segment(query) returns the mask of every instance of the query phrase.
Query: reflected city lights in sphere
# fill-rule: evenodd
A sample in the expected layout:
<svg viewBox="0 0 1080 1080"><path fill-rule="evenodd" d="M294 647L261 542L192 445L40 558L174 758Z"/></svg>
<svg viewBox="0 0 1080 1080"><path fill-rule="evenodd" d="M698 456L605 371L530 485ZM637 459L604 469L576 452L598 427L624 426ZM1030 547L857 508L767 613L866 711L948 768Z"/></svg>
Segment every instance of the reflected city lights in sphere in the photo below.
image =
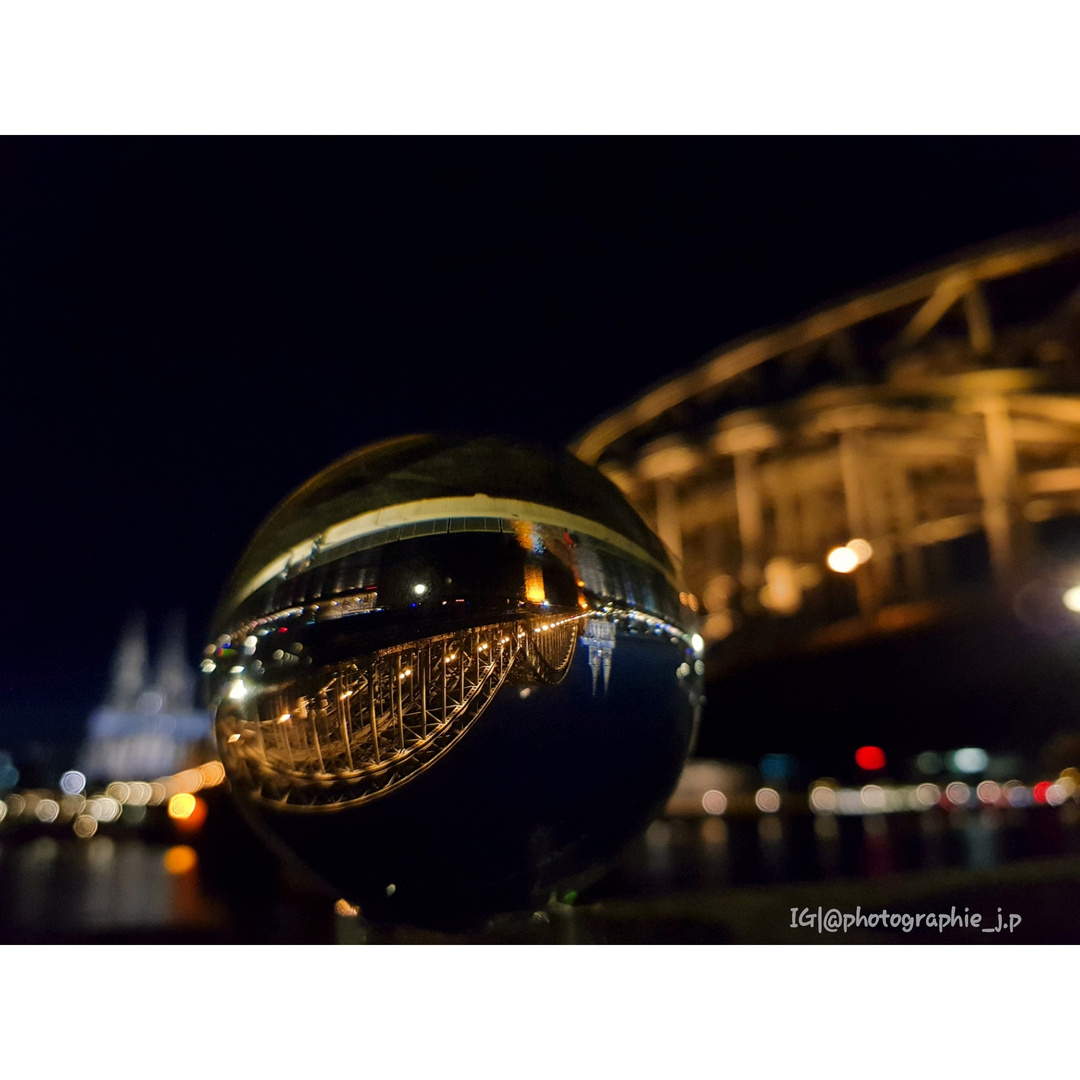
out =
<svg viewBox="0 0 1080 1080"><path fill-rule="evenodd" d="M367 447L328 467L278 507L256 534L224 590L211 634L215 649L244 647L243 672L221 665L206 674L221 759L233 796L257 830L296 853L339 896L369 917L430 924L474 921L493 912L529 909L587 884L661 811L680 774L700 707L703 643L664 547L604 476L566 453L508 441L411 436ZM718 791L706 813L723 813Z"/></svg>

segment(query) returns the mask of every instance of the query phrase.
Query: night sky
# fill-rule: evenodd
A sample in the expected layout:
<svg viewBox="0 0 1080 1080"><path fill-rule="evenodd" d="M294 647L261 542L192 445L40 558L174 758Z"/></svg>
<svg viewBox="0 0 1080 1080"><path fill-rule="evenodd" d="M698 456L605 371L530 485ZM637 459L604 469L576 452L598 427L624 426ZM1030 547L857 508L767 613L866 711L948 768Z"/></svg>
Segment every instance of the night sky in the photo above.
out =
<svg viewBox="0 0 1080 1080"><path fill-rule="evenodd" d="M1080 140L664 140L0 140L0 355L3 365L4 632L0 638L0 748L79 736L87 714L105 693L112 650L129 612L144 609L153 634L173 609L186 611L194 663L218 590L258 523L290 490L337 457L366 442L421 429L488 430L562 444L596 418L725 341L970 245L1080 212Z"/></svg>

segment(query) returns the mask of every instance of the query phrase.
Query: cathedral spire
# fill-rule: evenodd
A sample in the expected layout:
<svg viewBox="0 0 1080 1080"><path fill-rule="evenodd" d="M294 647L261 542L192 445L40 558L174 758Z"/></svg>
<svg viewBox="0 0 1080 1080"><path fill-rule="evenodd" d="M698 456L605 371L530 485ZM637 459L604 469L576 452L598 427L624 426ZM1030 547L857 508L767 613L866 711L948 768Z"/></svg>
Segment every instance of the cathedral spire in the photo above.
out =
<svg viewBox="0 0 1080 1080"><path fill-rule="evenodd" d="M147 675L147 644L145 615L142 611L134 613L128 618L114 657L112 679L108 699L109 707L118 710L129 710L134 708L146 685Z"/></svg>
<svg viewBox="0 0 1080 1080"><path fill-rule="evenodd" d="M156 671L155 688L163 700L163 710L167 713L188 712L193 706L194 677L187 663L185 639L185 622L182 612L173 612L165 628L159 653Z"/></svg>

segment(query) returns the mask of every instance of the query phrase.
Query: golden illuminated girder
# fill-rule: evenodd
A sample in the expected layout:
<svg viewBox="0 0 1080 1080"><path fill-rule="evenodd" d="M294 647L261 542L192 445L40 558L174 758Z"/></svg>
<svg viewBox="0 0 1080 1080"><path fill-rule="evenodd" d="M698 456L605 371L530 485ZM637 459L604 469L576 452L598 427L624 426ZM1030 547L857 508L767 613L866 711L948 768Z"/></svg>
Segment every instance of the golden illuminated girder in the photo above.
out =
<svg viewBox="0 0 1080 1080"><path fill-rule="evenodd" d="M983 540L989 556L989 584L1004 602L1055 555L1044 522L1080 516L1080 347L1073 329L1080 267L1080 218L1036 235L1007 237L980 251L961 254L936 268L838 302L792 324L741 338L601 420L574 444L574 452L609 475L663 541L688 590L704 599L702 636L715 642L737 632L751 642L766 616L786 620L790 639L823 631L831 622L855 617L870 629L888 607L967 597ZM826 561L830 552L857 540L874 552L845 579Z"/></svg>
<svg viewBox="0 0 1080 1080"><path fill-rule="evenodd" d="M281 687L256 695L252 716L236 703L226 701L218 715L219 741L228 772L247 785L256 799L290 810L327 810L365 803L412 779L445 754L482 714L504 682L556 684L564 678L572 661L581 622L588 614L507 620L385 649L365 658L318 671Z"/></svg>
<svg viewBox="0 0 1080 1080"><path fill-rule="evenodd" d="M585 462L598 464L607 449L624 437L643 430L688 402L705 399L732 385L749 371L783 356L836 337L865 322L900 312L915 304L922 305L899 338L903 346L919 341L957 301L963 302L971 350L983 358L992 346L994 334L981 287L991 282L1032 271L1080 251L1080 230L1074 222L1067 230L1040 238L1007 238L1000 249L959 258L953 263L838 303L793 324L761 333L717 349L702 364L653 388L617 412L608 415L580 437L570 449Z"/></svg>

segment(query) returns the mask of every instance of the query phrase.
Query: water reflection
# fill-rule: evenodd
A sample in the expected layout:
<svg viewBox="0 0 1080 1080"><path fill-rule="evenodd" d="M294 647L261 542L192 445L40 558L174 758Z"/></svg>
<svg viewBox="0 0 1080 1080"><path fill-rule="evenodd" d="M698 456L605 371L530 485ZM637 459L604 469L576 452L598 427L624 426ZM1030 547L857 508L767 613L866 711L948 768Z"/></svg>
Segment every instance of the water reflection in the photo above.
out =
<svg viewBox="0 0 1080 1080"><path fill-rule="evenodd" d="M1068 804L1059 808L1015 809L998 807L864 815L805 814L687 818L659 821L650 828L645 843L632 850L613 876L597 887L597 895L661 895L685 888L732 887L847 878L880 879L913 871L952 867L974 871L991 869L1013 861L1037 857L1075 857L1080 854L1080 806Z"/></svg>
<svg viewBox="0 0 1080 1080"><path fill-rule="evenodd" d="M5 844L0 862L0 907L3 911L2 930L8 940L43 937L58 939L134 933L159 933L176 928L204 926L212 920L213 904L202 891L194 865L179 873L170 873L163 861L167 848L138 839L117 840L99 836L84 842L43 836L20 844Z"/></svg>
<svg viewBox="0 0 1080 1080"><path fill-rule="evenodd" d="M980 872L1031 857L1074 858L1080 855L1080 806L1071 803L1060 807L1000 808L857 816L790 814L667 818L654 822L610 874L580 896L580 903L611 899L634 900L646 919L657 899L656 918L670 897L708 891L722 904L726 889L841 879L886 882L914 871L953 868ZM156 843L134 835L78 839L39 835L16 840L8 833L0 850L0 940L166 940L185 934L193 940L330 940L331 898L301 894L274 877L266 878L255 893L242 889L236 877L208 876L200 856L201 842ZM337 914L359 909L342 898ZM561 906L551 918L567 916Z"/></svg>

